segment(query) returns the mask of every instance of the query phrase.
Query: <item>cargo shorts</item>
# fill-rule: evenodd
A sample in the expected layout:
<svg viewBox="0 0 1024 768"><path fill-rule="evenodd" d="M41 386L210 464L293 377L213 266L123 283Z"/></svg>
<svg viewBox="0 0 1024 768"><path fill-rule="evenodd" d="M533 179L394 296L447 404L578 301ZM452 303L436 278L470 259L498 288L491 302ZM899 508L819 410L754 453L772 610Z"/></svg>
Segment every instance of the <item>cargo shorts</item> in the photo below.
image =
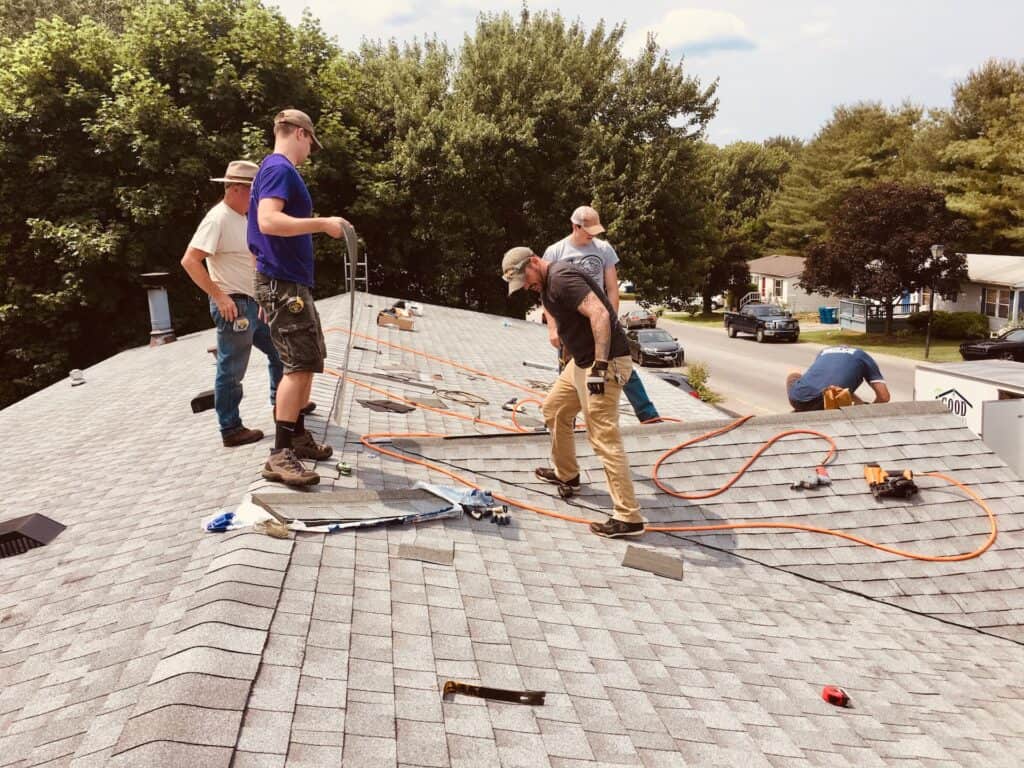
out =
<svg viewBox="0 0 1024 768"><path fill-rule="evenodd" d="M271 278L257 272L254 279L254 289L255 297L266 317L270 330L272 343L280 356L285 374L300 372L323 373L326 354L326 345L319 315L316 308L311 291L307 286L293 282Z"/></svg>

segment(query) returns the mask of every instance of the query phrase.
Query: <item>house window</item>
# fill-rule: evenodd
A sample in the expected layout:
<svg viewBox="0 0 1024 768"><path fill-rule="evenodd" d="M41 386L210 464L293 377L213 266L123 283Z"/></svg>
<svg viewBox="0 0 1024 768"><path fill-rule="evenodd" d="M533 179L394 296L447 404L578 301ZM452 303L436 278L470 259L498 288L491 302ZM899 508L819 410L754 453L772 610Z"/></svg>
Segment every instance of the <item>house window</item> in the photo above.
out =
<svg viewBox="0 0 1024 768"><path fill-rule="evenodd" d="M1000 288L986 287L982 293L982 301L983 313L989 317L1005 319L1009 317L1010 301L1011 293L1009 289Z"/></svg>
<svg viewBox="0 0 1024 768"><path fill-rule="evenodd" d="M783 280L779 279L774 279L773 284L773 294L776 296L781 298L783 295Z"/></svg>

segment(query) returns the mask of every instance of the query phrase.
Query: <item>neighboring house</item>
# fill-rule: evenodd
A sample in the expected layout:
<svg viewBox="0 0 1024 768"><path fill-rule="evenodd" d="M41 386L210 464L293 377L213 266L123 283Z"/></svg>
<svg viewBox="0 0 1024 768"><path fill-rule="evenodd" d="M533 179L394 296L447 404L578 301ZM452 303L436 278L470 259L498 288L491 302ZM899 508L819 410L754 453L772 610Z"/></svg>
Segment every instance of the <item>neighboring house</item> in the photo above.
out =
<svg viewBox="0 0 1024 768"><path fill-rule="evenodd" d="M946 301L936 295L935 310L980 312L988 317L990 330L997 331L1012 323L1024 320L1024 256L983 254L967 254L968 280L962 284L960 293L955 301ZM926 291L920 306L927 308L928 298Z"/></svg>
<svg viewBox="0 0 1024 768"><path fill-rule="evenodd" d="M838 299L820 294L808 292L801 287L799 280L804 268L804 257L789 255L768 255L748 262L752 281L766 301L779 304L794 312L814 312L821 306L835 306Z"/></svg>

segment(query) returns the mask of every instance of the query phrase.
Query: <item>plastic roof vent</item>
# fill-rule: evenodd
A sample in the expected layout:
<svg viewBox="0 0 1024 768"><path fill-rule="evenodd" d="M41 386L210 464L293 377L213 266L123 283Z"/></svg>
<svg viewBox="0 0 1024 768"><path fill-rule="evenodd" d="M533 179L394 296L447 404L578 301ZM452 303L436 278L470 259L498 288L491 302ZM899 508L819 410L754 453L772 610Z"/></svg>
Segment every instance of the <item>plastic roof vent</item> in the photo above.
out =
<svg viewBox="0 0 1024 768"><path fill-rule="evenodd" d="M31 549L48 544L65 529L64 525L41 514L33 514L5 521L0 522L0 559L24 553Z"/></svg>

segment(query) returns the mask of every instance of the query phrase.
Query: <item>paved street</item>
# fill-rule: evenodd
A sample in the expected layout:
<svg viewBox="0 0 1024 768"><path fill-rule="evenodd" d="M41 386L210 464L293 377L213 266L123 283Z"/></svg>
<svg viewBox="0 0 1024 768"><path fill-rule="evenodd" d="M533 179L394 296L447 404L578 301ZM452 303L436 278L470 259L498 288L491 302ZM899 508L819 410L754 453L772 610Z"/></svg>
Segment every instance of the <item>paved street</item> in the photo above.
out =
<svg viewBox="0 0 1024 768"><path fill-rule="evenodd" d="M709 386L725 399L718 405L737 414L753 414L758 415L789 412L791 408L785 393L785 378L790 371L807 369L823 345L804 342L793 344L779 342L759 344L751 337L741 335L735 339L729 339L723 326L709 326L673 321L662 318L657 323L683 344L686 362L700 361L707 364L710 372ZM895 401L912 401L915 361L887 355L873 355L880 367ZM873 401L874 392L865 383L857 393L868 402ZM636 306L634 301L622 301L620 314ZM528 315L527 319L539 322L539 309Z"/></svg>
<svg viewBox="0 0 1024 768"><path fill-rule="evenodd" d="M807 343L792 344L780 342L758 344L753 338L741 335L733 340L727 337L724 327L692 324L661 319L658 324L677 338L683 346L687 362L701 361L708 365L710 372L709 386L725 398L721 406L738 414L762 414L787 412L791 409L785 394L785 379L790 370L803 370L811 363L822 345ZM912 400L915 361L884 355L875 355L894 400ZM867 385L862 385L857 393L870 403L875 395Z"/></svg>

